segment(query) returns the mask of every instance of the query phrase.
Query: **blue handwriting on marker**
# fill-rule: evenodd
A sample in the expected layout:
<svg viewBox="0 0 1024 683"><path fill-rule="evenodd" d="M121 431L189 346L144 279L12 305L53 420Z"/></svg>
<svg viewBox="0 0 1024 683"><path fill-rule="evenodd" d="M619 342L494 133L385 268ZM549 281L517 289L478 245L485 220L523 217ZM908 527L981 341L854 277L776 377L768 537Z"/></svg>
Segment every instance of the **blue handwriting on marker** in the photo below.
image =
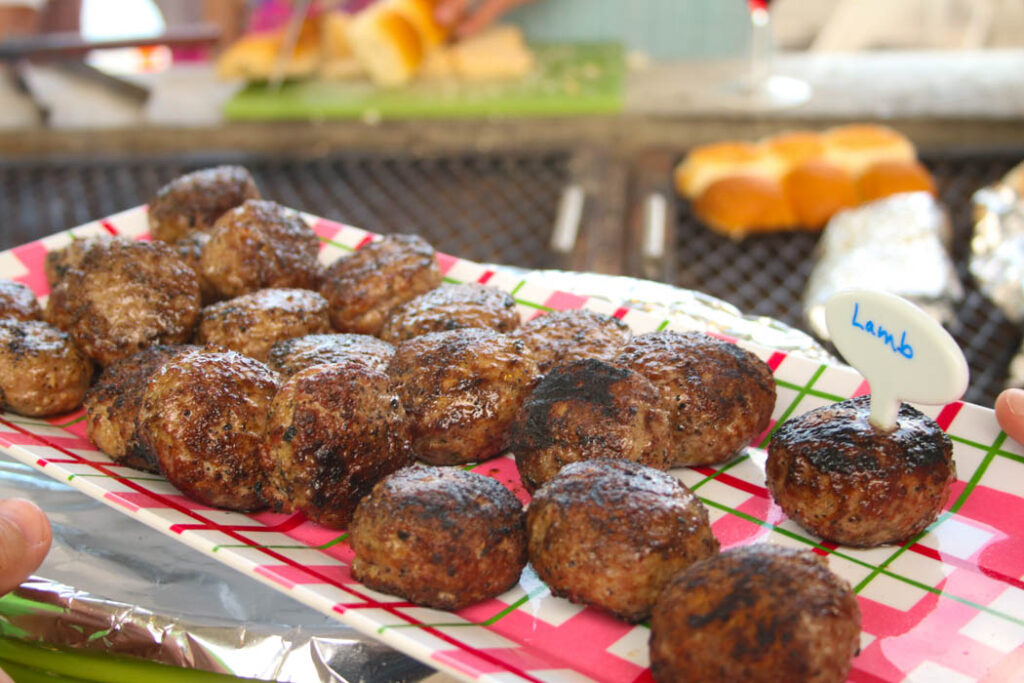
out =
<svg viewBox="0 0 1024 683"><path fill-rule="evenodd" d="M870 319L862 323L858 319L859 307L859 303L855 303L852 320L852 325L883 341L892 351L900 354L908 359L912 359L914 355L914 349L906 340L906 331L902 332L900 338L898 347L896 344L894 335L880 325L876 326L875 322Z"/></svg>

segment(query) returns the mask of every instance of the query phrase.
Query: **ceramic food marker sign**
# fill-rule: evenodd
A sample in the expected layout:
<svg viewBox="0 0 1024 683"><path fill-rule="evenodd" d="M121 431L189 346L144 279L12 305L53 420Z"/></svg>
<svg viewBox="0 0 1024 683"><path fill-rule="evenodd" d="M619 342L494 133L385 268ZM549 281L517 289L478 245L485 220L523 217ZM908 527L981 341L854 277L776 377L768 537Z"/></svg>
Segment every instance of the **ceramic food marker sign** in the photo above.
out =
<svg viewBox="0 0 1024 683"><path fill-rule="evenodd" d="M871 390L870 422L878 429L888 432L895 427L900 401L937 405L943 405L959 399L967 389L969 376L967 363L961 350L948 332L928 314L905 299L886 292L860 289L840 292L829 299L825 307L826 324L833 342L846 361L855 368L868 380Z"/></svg>

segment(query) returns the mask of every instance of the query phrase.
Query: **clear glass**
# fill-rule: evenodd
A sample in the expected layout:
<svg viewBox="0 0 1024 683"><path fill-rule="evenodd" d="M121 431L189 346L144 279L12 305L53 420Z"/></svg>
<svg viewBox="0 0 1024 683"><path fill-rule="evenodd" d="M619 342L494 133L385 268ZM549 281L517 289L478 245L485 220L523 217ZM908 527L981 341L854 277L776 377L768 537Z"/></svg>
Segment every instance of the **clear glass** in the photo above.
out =
<svg viewBox="0 0 1024 683"><path fill-rule="evenodd" d="M750 59L748 71L742 78L723 84L721 96L722 104L745 109L766 110L792 108L804 103L811 97L811 88L809 84L799 79L774 73L773 61L775 50L768 0L747 0L751 24Z"/></svg>

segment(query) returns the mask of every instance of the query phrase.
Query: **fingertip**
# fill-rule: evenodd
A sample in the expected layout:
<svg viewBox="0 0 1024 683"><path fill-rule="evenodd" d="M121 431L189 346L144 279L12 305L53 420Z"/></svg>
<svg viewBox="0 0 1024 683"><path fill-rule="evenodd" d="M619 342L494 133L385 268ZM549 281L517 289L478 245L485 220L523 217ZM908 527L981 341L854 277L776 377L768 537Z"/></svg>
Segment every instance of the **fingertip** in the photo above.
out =
<svg viewBox="0 0 1024 683"><path fill-rule="evenodd" d="M1020 443L1024 444L1024 390L1016 388L1011 388L1000 393L995 402L995 413L997 421L1002 429L1012 438Z"/></svg>
<svg viewBox="0 0 1024 683"><path fill-rule="evenodd" d="M19 529L30 547L42 545L49 547L52 540L52 530L48 519L45 514L36 504L29 500L21 498L0 500L0 515L12 521Z"/></svg>
<svg viewBox="0 0 1024 683"><path fill-rule="evenodd" d="M15 588L40 566L50 548L52 540L52 531L48 520L40 508L30 501L23 499L0 500L0 595Z"/></svg>

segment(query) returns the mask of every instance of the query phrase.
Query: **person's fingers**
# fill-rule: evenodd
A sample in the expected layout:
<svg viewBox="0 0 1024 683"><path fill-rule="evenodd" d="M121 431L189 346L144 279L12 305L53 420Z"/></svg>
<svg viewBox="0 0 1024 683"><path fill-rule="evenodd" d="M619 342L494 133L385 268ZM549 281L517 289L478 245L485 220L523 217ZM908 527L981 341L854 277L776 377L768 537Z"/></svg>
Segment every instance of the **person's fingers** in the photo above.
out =
<svg viewBox="0 0 1024 683"><path fill-rule="evenodd" d="M32 502L22 499L0 500L0 594L6 593L16 587L32 572L38 568L49 549L52 538L49 522L44 513Z"/></svg>
<svg viewBox="0 0 1024 683"><path fill-rule="evenodd" d="M491 25L499 17L514 7L528 3L531 0L486 0L480 6L456 26L456 35L461 38L472 35Z"/></svg>
<svg viewBox="0 0 1024 683"><path fill-rule="evenodd" d="M1012 438L1024 445L1024 389L1007 389L998 396L995 405L996 419L1004 431Z"/></svg>
<svg viewBox="0 0 1024 683"><path fill-rule="evenodd" d="M468 2L468 0L440 0L435 7L434 14L436 20L443 25L450 27L455 26L462 18L465 13Z"/></svg>

